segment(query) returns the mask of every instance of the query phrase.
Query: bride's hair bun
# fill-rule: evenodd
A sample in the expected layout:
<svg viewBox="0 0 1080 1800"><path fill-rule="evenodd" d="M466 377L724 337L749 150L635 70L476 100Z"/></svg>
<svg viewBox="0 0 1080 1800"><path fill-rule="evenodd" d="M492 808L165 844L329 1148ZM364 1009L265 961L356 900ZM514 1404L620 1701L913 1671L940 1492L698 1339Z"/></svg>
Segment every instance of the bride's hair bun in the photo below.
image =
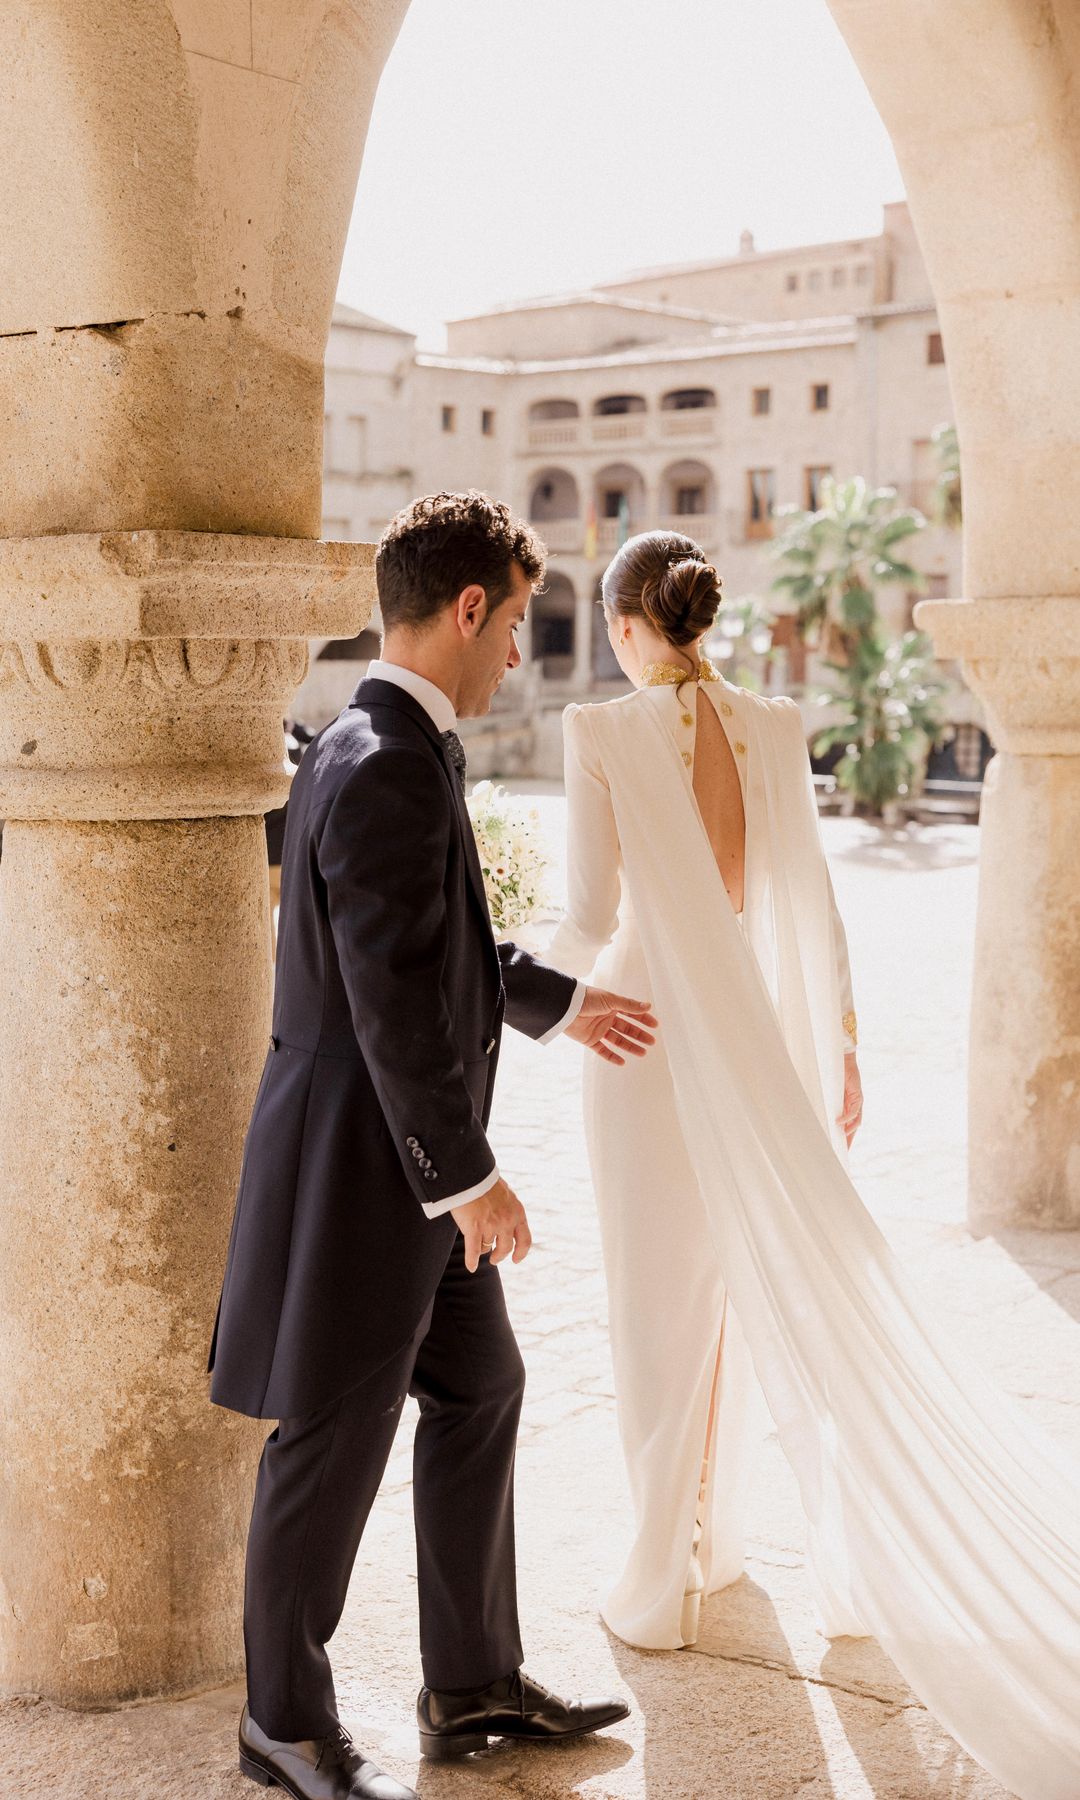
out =
<svg viewBox="0 0 1080 1800"><path fill-rule="evenodd" d="M652 629L677 648L686 647L711 628L721 601L720 581L716 570L693 540L680 534L655 531L631 537L620 549L605 572L602 583L603 600L606 611L624 616L643 616Z"/></svg>
<svg viewBox="0 0 1080 1800"><path fill-rule="evenodd" d="M712 626L720 600L716 569L705 561L686 557L661 570L656 578L644 583L641 594L642 610L646 619L659 634L675 645L681 647L693 642Z"/></svg>

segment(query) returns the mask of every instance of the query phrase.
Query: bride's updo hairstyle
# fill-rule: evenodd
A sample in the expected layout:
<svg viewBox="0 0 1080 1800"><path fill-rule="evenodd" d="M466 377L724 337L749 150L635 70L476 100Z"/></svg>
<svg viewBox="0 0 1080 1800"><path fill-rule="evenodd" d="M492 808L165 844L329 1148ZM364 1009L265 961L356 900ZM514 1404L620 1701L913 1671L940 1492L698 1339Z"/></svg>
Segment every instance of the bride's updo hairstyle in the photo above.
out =
<svg viewBox="0 0 1080 1800"><path fill-rule="evenodd" d="M716 570L693 539L674 533L654 530L628 538L606 569L601 586L605 614L642 617L656 633L680 650L693 643L712 626L721 600L720 581Z"/></svg>

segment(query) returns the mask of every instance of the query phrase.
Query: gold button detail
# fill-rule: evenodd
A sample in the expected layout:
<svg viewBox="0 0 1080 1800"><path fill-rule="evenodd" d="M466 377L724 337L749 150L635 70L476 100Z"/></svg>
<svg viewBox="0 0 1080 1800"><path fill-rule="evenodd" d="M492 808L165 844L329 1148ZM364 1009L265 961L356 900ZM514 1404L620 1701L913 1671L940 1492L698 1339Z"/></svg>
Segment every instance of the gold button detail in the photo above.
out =
<svg viewBox="0 0 1080 1800"><path fill-rule="evenodd" d="M691 752L686 751L681 752L684 763L688 766L690 766L692 762Z"/></svg>
<svg viewBox="0 0 1080 1800"><path fill-rule="evenodd" d="M725 701L721 701L720 706L721 711L726 715L731 715L733 710L731 705Z"/></svg>
<svg viewBox="0 0 1080 1800"><path fill-rule="evenodd" d="M734 744L735 751L739 753L745 753L746 749L745 743L737 739Z"/></svg>
<svg viewBox="0 0 1080 1800"><path fill-rule="evenodd" d="M690 726L694 723L692 715L688 712L684 712L682 715L682 723L686 726Z"/></svg>

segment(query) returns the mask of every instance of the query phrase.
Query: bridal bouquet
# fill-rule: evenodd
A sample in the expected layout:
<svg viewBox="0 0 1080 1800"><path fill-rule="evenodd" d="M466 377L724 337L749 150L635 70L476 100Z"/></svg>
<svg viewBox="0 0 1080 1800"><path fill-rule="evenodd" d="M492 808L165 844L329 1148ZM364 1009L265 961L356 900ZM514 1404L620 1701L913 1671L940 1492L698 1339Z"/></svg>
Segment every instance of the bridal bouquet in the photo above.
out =
<svg viewBox="0 0 1080 1800"><path fill-rule="evenodd" d="M477 783L467 803L477 845L493 929L497 936L521 929L552 903L547 883L550 858L543 840L537 808L528 808L487 780Z"/></svg>

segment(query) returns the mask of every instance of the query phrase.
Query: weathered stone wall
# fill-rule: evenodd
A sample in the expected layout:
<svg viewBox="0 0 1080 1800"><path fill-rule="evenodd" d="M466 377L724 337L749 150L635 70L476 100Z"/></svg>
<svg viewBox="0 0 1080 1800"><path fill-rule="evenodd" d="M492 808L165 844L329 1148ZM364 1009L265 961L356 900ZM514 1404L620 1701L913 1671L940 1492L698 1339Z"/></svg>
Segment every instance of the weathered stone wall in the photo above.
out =
<svg viewBox="0 0 1080 1800"><path fill-rule="evenodd" d="M241 1668L242 1552L259 1441L266 1428L210 1408L204 1371L242 1145L270 1026L269 912L262 814L285 793L281 718L306 667L307 639L356 633L372 605L371 550L320 543L323 351L373 91L405 0L21 0L4 13L0 159L7 173L0 334L0 796L6 826L0 874L0 1580L0 1687L89 1706L221 1680Z"/></svg>

